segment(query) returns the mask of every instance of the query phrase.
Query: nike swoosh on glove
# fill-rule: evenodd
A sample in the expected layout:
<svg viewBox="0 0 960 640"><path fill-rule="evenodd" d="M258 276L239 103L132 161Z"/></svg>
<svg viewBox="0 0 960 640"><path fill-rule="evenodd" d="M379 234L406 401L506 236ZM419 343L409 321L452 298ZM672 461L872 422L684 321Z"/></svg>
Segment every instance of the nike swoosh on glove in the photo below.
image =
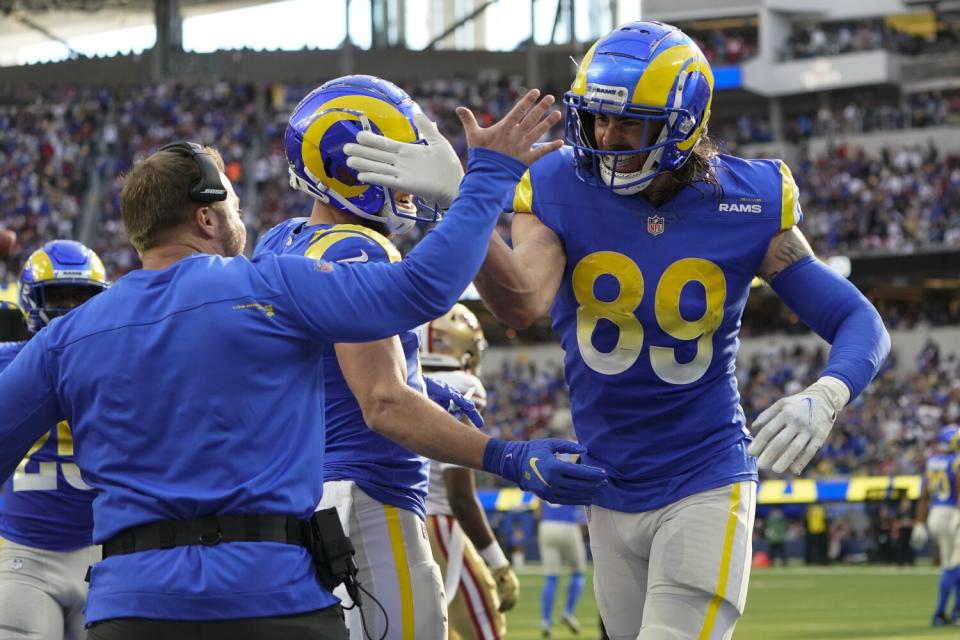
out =
<svg viewBox="0 0 960 640"><path fill-rule="evenodd" d="M356 143L348 143L342 148L348 157L347 165L358 172L358 179L363 183L374 184L419 196L429 203L435 203L444 209L449 208L458 193L464 174L462 165L450 143L439 132L436 125L425 114L416 114L413 121L426 144L404 143L364 130L358 134Z"/></svg>
<svg viewBox="0 0 960 640"><path fill-rule="evenodd" d="M484 470L497 474L518 484L522 489L531 491L546 501L562 504L590 504L599 491L605 487L608 481L605 470L595 467L565 462L554 457L560 453L582 454L586 452L586 448L575 442L553 438L529 441L506 441L492 438L486 445L483 464Z"/></svg>
<svg viewBox="0 0 960 640"><path fill-rule="evenodd" d="M478 428L482 428L485 422L474 403L445 382L424 376L424 378L428 397L459 421L465 416Z"/></svg>
<svg viewBox="0 0 960 640"><path fill-rule="evenodd" d="M755 432L754 440L748 448L748 454L758 457L758 466L762 469L770 469L776 473L782 473L788 469L795 474L801 473L823 444L830 432L838 414L850 399L850 392L846 384L836 378L825 375L800 393L780 399L757 417L752 426Z"/></svg>

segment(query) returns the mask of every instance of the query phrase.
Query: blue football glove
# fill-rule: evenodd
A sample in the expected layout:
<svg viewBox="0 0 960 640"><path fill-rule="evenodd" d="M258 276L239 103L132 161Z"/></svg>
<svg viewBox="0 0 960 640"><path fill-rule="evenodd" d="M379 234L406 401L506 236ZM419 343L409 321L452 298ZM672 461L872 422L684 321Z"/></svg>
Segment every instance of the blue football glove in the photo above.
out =
<svg viewBox="0 0 960 640"><path fill-rule="evenodd" d="M483 419L473 402L445 382L428 377L424 377L428 397L459 421L465 416L478 428L482 427L484 423Z"/></svg>
<svg viewBox="0 0 960 640"><path fill-rule="evenodd" d="M595 467L565 462L554 457L559 453L579 454L586 452L586 448L575 442L553 438L529 441L506 441L492 438L485 448L483 466L486 471L495 473L518 484L522 489L531 491L543 499L553 503L566 504L590 504L599 491L605 487L608 481L605 470Z"/></svg>

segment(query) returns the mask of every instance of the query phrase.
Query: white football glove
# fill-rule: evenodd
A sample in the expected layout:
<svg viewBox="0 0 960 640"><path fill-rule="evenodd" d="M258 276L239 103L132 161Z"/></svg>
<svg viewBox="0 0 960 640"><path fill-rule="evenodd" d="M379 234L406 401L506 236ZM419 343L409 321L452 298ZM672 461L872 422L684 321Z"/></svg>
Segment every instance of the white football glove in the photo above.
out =
<svg viewBox="0 0 960 640"><path fill-rule="evenodd" d="M358 179L363 182L382 186L421 197L428 203L435 203L442 208L449 208L457 194L464 172L460 161L451 145L439 132L435 123L422 113L414 116L414 122L426 144L404 143L364 130L357 135L357 144L349 143L344 146L344 151L348 156L347 165L358 172Z"/></svg>
<svg viewBox="0 0 960 640"><path fill-rule="evenodd" d="M922 549L928 541L929 537L928 531L925 523L918 523L920 522L914 524L912 529L909 544L916 550Z"/></svg>
<svg viewBox="0 0 960 640"><path fill-rule="evenodd" d="M757 417L753 424L756 437L748 449L749 454L758 457L758 466L762 469L771 469L776 473L782 473L789 468L792 473L799 474L815 455L826 439L839 413L849 400L851 392L841 380L825 375L800 393L780 399Z"/></svg>

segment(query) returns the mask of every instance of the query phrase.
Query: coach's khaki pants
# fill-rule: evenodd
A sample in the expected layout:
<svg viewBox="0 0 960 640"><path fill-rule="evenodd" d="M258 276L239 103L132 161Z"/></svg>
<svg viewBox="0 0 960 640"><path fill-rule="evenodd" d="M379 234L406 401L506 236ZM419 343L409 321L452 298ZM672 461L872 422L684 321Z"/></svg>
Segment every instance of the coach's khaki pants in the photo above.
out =
<svg viewBox="0 0 960 640"><path fill-rule="evenodd" d="M726 640L732 637L735 625L744 609L751 562L756 482L743 482L693 495L660 509L639 513L624 513L593 506L589 511L590 542L595 566L594 586L597 601L606 630L612 640Z"/></svg>

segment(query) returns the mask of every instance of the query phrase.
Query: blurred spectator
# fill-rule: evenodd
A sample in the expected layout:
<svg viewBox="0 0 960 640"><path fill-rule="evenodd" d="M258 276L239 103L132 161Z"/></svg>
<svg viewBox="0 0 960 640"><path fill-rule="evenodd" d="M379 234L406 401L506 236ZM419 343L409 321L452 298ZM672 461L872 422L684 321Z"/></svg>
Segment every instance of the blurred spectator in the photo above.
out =
<svg viewBox="0 0 960 640"><path fill-rule="evenodd" d="M960 246L960 164L960 156L942 157L932 143L926 148L885 149L879 156L872 156L855 147L842 146L823 157L805 160L793 168L800 190L805 217L804 232L818 254L825 255L859 250L914 251L936 245Z"/></svg>
<svg viewBox="0 0 960 640"><path fill-rule="evenodd" d="M811 504L806 511L806 531L805 560L807 565L825 565L829 563L828 550L828 538L829 524L825 508L820 504Z"/></svg>
<svg viewBox="0 0 960 640"><path fill-rule="evenodd" d="M774 566L776 560L779 556L782 566L787 566L786 546L787 534L787 522L783 513L779 508L773 508L767 518L765 525L764 536L769 548L769 555L770 567Z"/></svg>
<svg viewBox="0 0 960 640"><path fill-rule="evenodd" d="M902 498L898 505L895 516L896 550L896 560L897 566L914 566L915 562L915 556L914 551L910 544L910 538L914 522L914 507L912 502L907 498Z"/></svg>
<svg viewBox="0 0 960 640"><path fill-rule="evenodd" d="M798 25L793 29L780 52L780 59L785 60L821 56L826 56L884 48L903 55L915 55L954 50L958 40L956 32L950 23L941 22L942 28L928 36L916 35L887 26L882 18L851 21Z"/></svg>

